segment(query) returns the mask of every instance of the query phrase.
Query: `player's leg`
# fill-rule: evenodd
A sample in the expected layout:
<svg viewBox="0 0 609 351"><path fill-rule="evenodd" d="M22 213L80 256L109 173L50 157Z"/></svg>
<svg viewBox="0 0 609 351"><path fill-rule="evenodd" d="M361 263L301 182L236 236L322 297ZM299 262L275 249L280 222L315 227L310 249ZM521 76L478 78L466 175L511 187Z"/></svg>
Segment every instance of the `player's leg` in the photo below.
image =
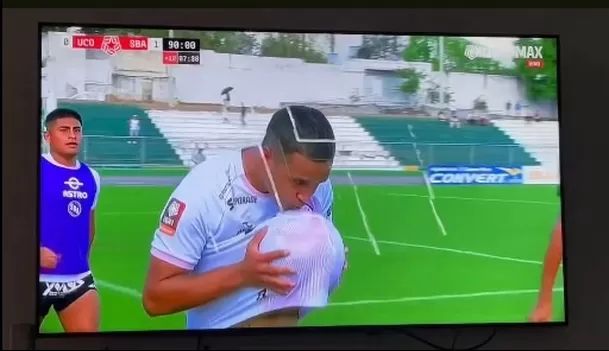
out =
<svg viewBox="0 0 609 351"><path fill-rule="evenodd" d="M223 104L222 111L224 123L229 123L228 115L229 109L229 102L225 100Z"/></svg>
<svg viewBox="0 0 609 351"><path fill-rule="evenodd" d="M129 136L128 143L131 144L133 143L133 137L135 136L135 132L134 128L130 128L129 131Z"/></svg>
<svg viewBox="0 0 609 351"><path fill-rule="evenodd" d="M140 128L139 126L134 129L134 136L133 134L134 139L133 143L136 144L138 143L138 139L140 134Z"/></svg>
<svg viewBox="0 0 609 351"><path fill-rule="evenodd" d="M59 302L55 303L55 308L65 332L96 332L99 330L100 318L100 300L99 295L94 283L92 274L83 279L84 283L79 288L63 297Z"/></svg>

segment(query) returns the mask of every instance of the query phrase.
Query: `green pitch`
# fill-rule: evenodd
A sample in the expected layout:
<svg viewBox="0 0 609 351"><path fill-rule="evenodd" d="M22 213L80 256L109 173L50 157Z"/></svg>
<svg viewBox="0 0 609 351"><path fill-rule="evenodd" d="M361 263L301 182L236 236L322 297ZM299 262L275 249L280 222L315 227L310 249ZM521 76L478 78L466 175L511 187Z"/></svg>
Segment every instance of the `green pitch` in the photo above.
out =
<svg viewBox="0 0 609 351"><path fill-rule="evenodd" d="M332 305L307 317L303 325L350 325L511 322L524 322L535 302L541 274L541 265L551 231L560 209L555 186L434 186L436 217L428 199L426 186L359 186L356 191L352 186L335 186L335 220L350 250L349 259L350 265L341 285L332 299ZM143 309L140 297L145 277L152 234L157 225L160 212L172 189L165 187L117 187L105 186L99 202L97 236L92 255L92 264L102 301L102 331L160 330L183 329L184 319L182 314L153 318L148 317ZM564 320L562 275L558 279L555 297L555 320ZM53 311L46 319L41 329L45 332L61 332L61 327ZM445 229L446 236L440 228L438 217Z"/></svg>

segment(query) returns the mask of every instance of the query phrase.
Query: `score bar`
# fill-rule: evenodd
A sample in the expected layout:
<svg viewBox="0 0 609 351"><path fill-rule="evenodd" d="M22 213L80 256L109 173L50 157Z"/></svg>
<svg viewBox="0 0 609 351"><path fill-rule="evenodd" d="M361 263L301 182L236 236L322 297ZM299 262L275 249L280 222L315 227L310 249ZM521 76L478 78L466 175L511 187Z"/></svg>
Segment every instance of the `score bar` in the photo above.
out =
<svg viewBox="0 0 609 351"><path fill-rule="evenodd" d="M98 35L67 35L62 39L62 43L65 48L78 49L83 49L102 50L111 56L116 54L121 51L155 51L162 52L162 38L151 38L135 36L120 36Z"/></svg>

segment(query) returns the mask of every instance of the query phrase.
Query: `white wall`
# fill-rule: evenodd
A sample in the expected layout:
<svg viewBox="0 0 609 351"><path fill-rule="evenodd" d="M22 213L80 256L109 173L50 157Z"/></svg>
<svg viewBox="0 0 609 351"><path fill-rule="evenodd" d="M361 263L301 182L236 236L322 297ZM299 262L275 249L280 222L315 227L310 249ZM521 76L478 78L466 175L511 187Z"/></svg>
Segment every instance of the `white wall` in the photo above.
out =
<svg viewBox="0 0 609 351"><path fill-rule="evenodd" d="M170 80L153 82L153 96L160 101L167 101L173 98L186 103L220 103L222 88L233 86L232 100L236 105L241 102L253 106L278 107L281 102L328 102L337 101L346 102L355 93L372 98L382 95L382 84L364 74L366 69L383 70L393 70L411 67L437 78L437 74L431 72L431 64L394 61L347 59L336 65L306 63L299 59L277 58L222 54L201 50L201 65L163 66L161 53L155 52L122 53L106 59L86 59L85 51L75 50L63 47L60 42L65 38L65 33L50 33L43 41L43 47L50 57L45 68L44 89L53 89L58 99L69 97L74 88L80 92L84 90L87 83L96 85L111 84L113 73L129 71L131 76L137 75L157 79L164 76ZM508 100L514 105L517 101L525 102L523 87L516 78L511 77L458 73L451 73L446 79L446 84L454 93L457 108L471 108L474 99L481 95L485 96L490 109L503 111ZM337 51L343 59L347 53L349 46L357 45L362 38L337 35ZM134 86L131 95L138 96L139 90ZM135 78L133 84L141 84Z"/></svg>

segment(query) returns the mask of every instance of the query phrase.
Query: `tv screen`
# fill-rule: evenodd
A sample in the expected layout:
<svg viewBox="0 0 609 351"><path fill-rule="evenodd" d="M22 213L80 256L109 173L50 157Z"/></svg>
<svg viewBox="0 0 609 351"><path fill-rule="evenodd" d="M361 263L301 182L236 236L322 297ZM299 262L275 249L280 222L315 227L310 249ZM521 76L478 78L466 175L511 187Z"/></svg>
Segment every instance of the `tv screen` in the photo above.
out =
<svg viewBox="0 0 609 351"><path fill-rule="evenodd" d="M434 325L564 322L558 123L557 38L264 32L215 30L45 26L41 30L40 268L37 312L41 333L195 330L259 327Z"/></svg>

